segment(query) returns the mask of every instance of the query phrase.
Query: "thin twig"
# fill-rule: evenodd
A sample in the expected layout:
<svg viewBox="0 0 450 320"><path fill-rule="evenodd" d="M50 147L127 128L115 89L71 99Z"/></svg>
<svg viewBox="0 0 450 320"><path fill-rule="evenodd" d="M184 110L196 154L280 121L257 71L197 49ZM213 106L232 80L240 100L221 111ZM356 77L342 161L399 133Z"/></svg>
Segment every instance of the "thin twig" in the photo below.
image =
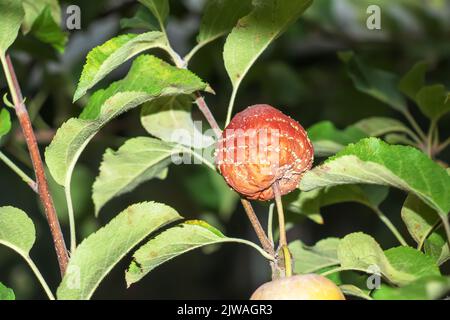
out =
<svg viewBox="0 0 450 320"><path fill-rule="evenodd" d="M402 113L409 122L419 136L420 136L425 142L427 138L424 132L417 123L414 118L411 114L408 109L407 109L402 112Z"/></svg>
<svg viewBox="0 0 450 320"><path fill-rule="evenodd" d="M450 247L450 226L449 219L448 215L440 215L444 228L446 234L448 246Z"/></svg>
<svg viewBox="0 0 450 320"><path fill-rule="evenodd" d="M196 103L206 119L209 124L214 131L217 137L220 137L222 132L220 128L205 101L202 95L201 95L199 91L195 92L196 99Z"/></svg>
<svg viewBox="0 0 450 320"><path fill-rule="evenodd" d="M0 150L0 159L26 183L31 187L34 192L38 193L38 190L36 182L31 178L21 169L11 160L3 153Z"/></svg>
<svg viewBox="0 0 450 320"><path fill-rule="evenodd" d="M23 164L28 168L32 170L33 168L31 161L29 158L28 152L21 146L15 143L9 143L5 146L5 150L7 150L15 159L19 161Z"/></svg>
<svg viewBox="0 0 450 320"><path fill-rule="evenodd" d="M417 250L421 251L425 243L425 242L431 234L442 226L442 221L440 220L438 220L434 225L423 234L420 240L417 245Z"/></svg>
<svg viewBox="0 0 450 320"><path fill-rule="evenodd" d="M226 121L225 122L225 126L227 126L230 122L232 118L233 109L237 93L237 87L233 86L233 88L229 103L227 111Z"/></svg>
<svg viewBox="0 0 450 320"><path fill-rule="evenodd" d="M277 209L278 214L279 226L279 247L287 246L287 241L285 225L284 213L282 204L280 191L278 181L275 181L272 187L274 192Z"/></svg>
<svg viewBox="0 0 450 320"><path fill-rule="evenodd" d="M398 230L395 226L390 220L379 208L375 207L371 207L372 209L377 215L380 219L389 229L399 242L402 246L408 246L407 242L406 241Z"/></svg>
<svg viewBox="0 0 450 320"><path fill-rule="evenodd" d="M216 136L220 138L222 132L204 99L202 95L198 90L194 93L196 98L195 101L200 110L211 127L214 131ZM167 38L168 48L168 52L176 66L179 68L187 69L187 65L186 61L181 58L172 48L169 43L169 41Z"/></svg>
<svg viewBox="0 0 450 320"><path fill-rule="evenodd" d="M278 216L279 224L279 247L278 251L282 253L284 262L284 276L289 277L292 275L292 261L291 254L288 247L286 233L285 220L283 207L282 203L281 194L278 181L275 181L272 186L273 191L274 193Z"/></svg>
<svg viewBox="0 0 450 320"><path fill-rule="evenodd" d="M2 64L11 94L13 98L16 114L23 132L29 152L32 161L38 187L39 196L45 210L46 217L49 225L53 240L61 273L61 275L64 275L68 262L68 255L58 218L51 195L49 191L48 183L45 174L44 167L37 142L27 110L24 103L20 87L9 55L0 55Z"/></svg>
<svg viewBox="0 0 450 320"><path fill-rule="evenodd" d="M441 152L443 150L449 146L450 144L450 137L448 138L440 144L437 148L437 153Z"/></svg>
<svg viewBox="0 0 450 320"><path fill-rule="evenodd" d="M274 247L271 244L255 213L249 201L245 199L241 198L241 202L253 227L262 246L266 252L273 256L275 255Z"/></svg>
<svg viewBox="0 0 450 320"><path fill-rule="evenodd" d="M273 219L274 203L270 204L268 216L268 223L267 232L270 243L271 241L272 246L274 245L273 232Z"/></svg>
<svg viewBox="0 0 450 320"><path fill-rule="evenodd" d="M206 42L200 42L191 49L188 54L185 55L183 59L187 65L195 54L205 45L209 43L210 42L204 43Z"/></svg>
<svg viewBox="0 0 450 320"><path fill-rule="evenodd" d="M433 140L434 132L436 125L436 121L434 120L432 120L430 126L427 138L427 153L430 158L433 158Z"/></svg>
<svg viewBox="0 0 450 320"><path fill-rule="evenodd" d="M69 182L64 189L68 212L69 221L70 239L70 250L71 254L74 254L77 245L76 238L76 227L74 209L71 195L71 191L70 180Z"/></svg>
<svg viewBox="0 0 450 320"><path fill-rule="evenodd" d="M418 135L413 132L413 131L408 128L407 128L403 131L407 134L416 142L417 146L419 146L423 144L423 142L419 137Z"/></svg>
<svg viewBox="0 0 450 320"><path fill-rule="evenodd" d="M260 247L255 243L254 242L243 239L237 238L227 238L223 239L223 242L236 242L240 243L245 244L254 248L259 252L262 256L271 261L274 261L275 257L272 255L268 253L262 248Z"/></svg>
<svg viewBox="0 0 450 320"><path fill-rule="evenodd" d="M26 261L35 275L50 300L55 300L55 298L52 292L44 278L39 270L33 261L29 256L23 256Z"/></svg>

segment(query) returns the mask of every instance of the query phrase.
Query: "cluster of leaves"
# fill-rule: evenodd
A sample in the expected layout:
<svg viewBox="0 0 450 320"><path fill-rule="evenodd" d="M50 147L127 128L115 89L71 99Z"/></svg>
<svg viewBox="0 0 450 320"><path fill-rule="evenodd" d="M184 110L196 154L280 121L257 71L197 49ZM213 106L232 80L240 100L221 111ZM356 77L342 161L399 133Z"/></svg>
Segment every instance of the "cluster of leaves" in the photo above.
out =
<svg viewBox="0 0 450 320"><path fill-rule="evenodd" d="M296 273L323 272L343 288L346 293L366 299L437 299L450 292L450 279L442 274L439 269L450 257L448 238L450 234L448 215L450 208L450 171L443 168L445 164L433 160L449 143L439 141L437 125L439 119L450 111L450 101L447 89L441 84L429 85L425 84L426 62L419 62L401 79L386 71L367 66L355 54L346 52L339 54L356 88L386 104L403 114L411 123L412 129L397 119L375 117L362 120L342 130L336 129L331 122L325 121L312 126L308 131L313 142L318 156L331 156L325 162L306 173L299 187L302 192L288 203L290 210L310 217L314 221L322 222L319 208L333 204L352 201L360 203L370 208L392 232L402 246L383 251L375 239L363 233L352 233L341 239L327 238L310 247L296 240L290 245L296 261ZM416 243L415 248L410 246L397 229L383 213L379 207L388 194L388 186L404 190L408 195L401 210L401 217L411 237ZM402 93L417 105L430 122L429 133L425 135L409 113L406 100ZM384 283L376 290L368 290L366 279L355 273L354 270L372 275L376 273L383 277ZM408 145L390 145L376 137L383 137L388 142Z"/></svg>
<svg viewBox="0 0 450 320"><path fill-rule="evenodd" d="M28 0L19 1L13 0L5 0L0 3L1 20L0 27L0 55L4 57L8 49L13 43L21 29L23 35L31 34L44 43L50 44L58 51L63 52L67 39L67 34L60 30L61 18L61 11L58 0L38 0L40 1ZM11 128L10 113L4 108L0 108L0 137L8 133ZM12 106L5 98L5 105Z"/></svg>
<svg viewBox="0 0 450 320"><path fill-rule="evenodd" d="M328 156L340 151L344 146L358 141L363 138L371 136L376 137L383 137L388 143L399 143L417 147L434 158L448 145L447 141L439 142L437 123L446 113L450 112L450 101L447 88L441 84L426 85L425 78L428 63L422 61L413 66L410 71L400 79L395 75L385 70L377 69L367 65L352 52L342 52L338 55L345 64L349 75L357 89L386 104L394 110L402 114L410 122L412 129L402 122L394 118L374 117L361 120L343 130L339 130L329 121L320 122L308 129L308 134L315 143L317 156ZM420 110L430 121L430 130L427 136L410 114L405 96L417 105Z"/></svg>
<svg viewBox="0 0 450 320"><path fill-rule="evenodd" d="M430 43L438 39L437 35L441 32L448 32L448 26L445 22L449 12L449 8L444 1L431 1L421 2L410 0L399 0L393 6L391 1L387 0L379 0L375 2L368 0L344 0L339 2L323 0L315 0L314 6L306 12L305 19L312 21L328 32L332 33L336 36L342 39L351 39L354 41L362 41L370 39L381 41L385 41L394 38L398 41L405 44L414 39L425 37L429 38ZM381 8L382 24L382 28L375 31L360 27L366 25L368 14L367 10L371 5L375 5ZM426 50L426 48L420 48L420 50ZM433 20L432 24L428 23Z"/></svg>
<svg viewBox="0 0 450 320"><path fill-rule="evenodd" d="M108 201L132 190L149 179L165 179L173 156L192 156L214 171L214 165L202 157L203 149L210 147L213 139L196 128L191 116L192 105L200 91L213 92L208 84L186 68L192 56L205 45L228 33L223 54L225 67L233 86L226 123L230 120L235 99L242 80L263 51L295 21L311 4L312 0L209 0L201 22L196 46L182 59L173 49L164 29L170 8L168 0L139 0L142 4L134 17L121 20L124 28L144 28L147 32L120 35L93 49L87 57L74 98L78 100L116 68L131 59L135 58L126 77L92 93L81 115L62 124L45 153L46 164L54 180L64 188L71 231L71 256L67 272L57 290L57 299L89 299L110 270L130 251L134 256L124 276L128 286L138 281L159 265L181 254L203 246L227 242L243 243L254 248L268 259L273 259L262 248L247 240L228 237L204 221L186 221L172 208L164 204L149 202L133 204L115 216L111 221L77 245L71 190L72 177L78 160L89 142L108 123L124 112L141 106L141 122L149 135L129 139L117 150L106 150L92 192L97 216ZM393 118L372 118L363 120L341 131L328 122L319 123L308 130L318 156L333 156L305 175L301 183L298 198L288 204L290 209L321 221L320 207L340 202L355 201L370 207L396 236L402 246L385 250L369 235L354 233L341 239L327 238L310 247L297 240L289 244L295 260L295 273L327 273L346 293L369 299L390 299L399 298L432 299L441 297L450 287L450 279L442 275L439 268L450 256L445 230L449 233L448 216L450 209L450 175L433 160L444 147L437 134L437 122L450 108L447 90L442 85L426 86L424 80L426 68L423 63L418 64L400 81L387 72L366 66L353 53L341 53L342 58L356 87L404 114L411 123L412 128ZM0 207L0 243L18 252L42 280L29 254L35 240L34 225L23 211L10 207ZM26 17L36 16L37 22L27 24L40 40L59 39L46 31L53 17L51 0L35 14L26 14L27 6L17 7L16 1L5 1L8 25L0 23L0 49L6 52ZM417 242L416 248L411 247L378 207L388 194L388 187L399 188L409 193L401 213L412 239ZM431 122L428 136L419 128L408 112L406 101L401 92L416 103ZM367 290L365 273L373 273L373 265L384 281L378 290ZM173 65L143 51L160 49L169 56ZM2 111L0 115L0 134L10 127L9 113ZM11 290L0 285L0 297L15 298ZM191 133L191 137L171 135L175 128ZM383 137L388 142L405 143L414 146L390 145L376 137ZM57 48L63 41L50 43ZM41 281L51 299L52 294ZM146 243L136 248L146 238Z"/></svg>
<svg viewBox="0 0 450 320"><path fill-rule="evenodd" d="M20 29L24 35L31 34L38 39L43 42L51 45L60 52L64 52L64 47L67 41L67 34L61 30L60 26L61 22L61 10L58 0L41 0L37 1L29 0L18 1L12 0L4 0L0 5L2 15L2 19L5 19L2 25L0 40L0 51L4 54L14 41Z"/></svg>
<svg viewBox="0 0 450 320"><path fill-rule="evenodd" d="M60 185L64 187L71 230L71 257L67 271L57 291L57 299L89 299L100 282L121 258L156 230L161 232L135 251L132 262L125 276L127 284L131 285L160 264L182 253L205 245L227 242L244 243L254 248L267 258L272 259L262 248L247 240L227 237L204 221L182 221L182 217L173 209L166 205L152 202L134 204L119 214L106 225L76 246L75 225L70 189L72 176L78 159L88 143L102 127L122 113L139 106L143 106L141 115L142 125L152 137L136 137L125 142L117 151L107 150L100 168L100 172L93 186L93 198L97 215L108 201L124 193L129 192L142 183L153 178L165 179L172 155L190 154L215 171L215 167L197 151L212 145L213 138L201 133L194 125L190 114L195 92L211 90L207 84L187 69L188 60L203 46L229 32L224 51L224 62L233 85L233 97L246 73L268 45L299 17L310 4L310 0L282 1L228 1L214 0L207 3L200 27L197 44L187 56L182 58L172 49L165 31L165 25L169 10L169 2L165 0L140 0L143 6L133 18L124 20L122 24L135 27L137 23L150 31L144 33L120 35L93 49L87 57L74 98L75 102L114 69L128 60L137 56L125 78L93 93L80 116L66 121L58 130L52 142L45 152L45 160L53 179ZM3 207L0 212L14 210L23 215L27 225L16 222L6 213L3 223L8 232L3 235L6 245L16 250L17 234L31 230L26 214L18 209ZM150 49L161 49L169 55L175 66L151 55L140 53ZM174 128L183 129L193 135L200 135L202 139L176 138L171 134ZM28 253L32 246L17 251L29 261ZM142 25L143 17L153 16ZM231 114L234 97L228 109ZM247 50L250 42L252 50Z"/></svg>

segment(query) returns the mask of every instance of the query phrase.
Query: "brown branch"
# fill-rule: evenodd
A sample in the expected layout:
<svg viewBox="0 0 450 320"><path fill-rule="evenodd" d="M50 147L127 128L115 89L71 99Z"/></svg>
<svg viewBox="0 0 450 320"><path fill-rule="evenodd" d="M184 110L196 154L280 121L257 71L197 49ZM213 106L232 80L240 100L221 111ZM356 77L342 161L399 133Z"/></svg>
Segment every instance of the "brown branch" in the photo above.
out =
<svg viewBox="0 0 450 320"><path fill-rule="evenodd" d="M211 127L214 131L217 138L220 138L222 131L219 126L215 118L211 112L202 95L198 90L194 92L195 97L195 101L200 110ZM181 58L178 53L175 52L169 44L168 52L173 61L177 67L183 69L187 69L187 65L186 61ZM169 42L168 38L167 40L168 44Z"/></svg>
<svg viewBox="0 0 450 320"><path fill-rule="evenodd" d="M274 248L272 244L268 238L257 217L253 209L253 208L248 200L241 198L241 202L250 221L264 250L268 253L273 256L275 256Z"/></svg>
<svg viewBox="0 0 450 320"><path fill-rule="evenodd" d="M36 130L34 131L36 139L39 145L40 144L45 144L50 143L55 135L56 131L57 130L49 129L44 129L40 130ZM25 138L22 133L21 130L16 130L13 135L16 142L21 143L26 142Z"/></svg>
<svg viewBox="0 0 450 320"><path fill-rule="evenodd" d="M39 196L45 210L46 217L50 228L59 264L61 275L64 275L68 262L68 254L52 198L50 194L43 164L28 112L23 102L23 98L19 84L9 55L6 55L6 68L5 72L9 73L11 83L10 88L16 112L29 152L32 162L38 187Z"/></svg>
<svg viewBox="0 0 450 320"><path fill-rule="evenodd" d="M196 100L195 100L200 110L211 127L214 131L216 136L219 138L221 135L222 130L220 128L205 101L203 97L199 91L195 92Z"/></svg>

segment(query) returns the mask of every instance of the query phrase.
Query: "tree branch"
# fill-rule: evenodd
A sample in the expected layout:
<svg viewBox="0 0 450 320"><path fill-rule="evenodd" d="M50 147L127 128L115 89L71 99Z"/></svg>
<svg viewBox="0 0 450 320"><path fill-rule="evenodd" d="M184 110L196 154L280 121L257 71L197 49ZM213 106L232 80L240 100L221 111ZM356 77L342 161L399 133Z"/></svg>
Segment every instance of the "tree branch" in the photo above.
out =
<svg viewBox="0 0 450 320"><path fill-rule="evenodd" d="M220 128L211 112L206 103L203 97L199 91L195 92L196 100L195 100L197 105L211 127L214 131L218 139L221 135L222 130Z"/></svg>
<svg viewBox="0 0 450 320"><path fill-rule="evenodd" d="M15 109L29 152L32 162L38 188L39 197L43 205L52 236L54 245L56 252L61 273L61 275L64 275L68 262L68 255L66 247L52 198L50 194L43 163L41 157L28 112L23 101L21 90L9 55L1 55L1 59L4 71L13 100Z"/></svg>
<svg viewBox="0 0 450 320"><path fill-rule="evenodd" d="M249 201L245 199L241 198L241 202L253 227L262 246L266 252L275 257L275 253L274 248L267 236L258 219Z"/></svg>

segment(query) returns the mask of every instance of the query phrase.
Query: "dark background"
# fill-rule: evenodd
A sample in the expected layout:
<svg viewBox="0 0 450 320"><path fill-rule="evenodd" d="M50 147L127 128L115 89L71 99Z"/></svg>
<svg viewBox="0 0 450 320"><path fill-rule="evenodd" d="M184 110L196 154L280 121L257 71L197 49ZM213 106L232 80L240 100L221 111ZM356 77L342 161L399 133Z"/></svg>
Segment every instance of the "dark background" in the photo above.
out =
<svg viewBox="0 0 450 320"><path fill-rule="evenodd" d="M255 103L269 103L296 119L306 128L322 120L331 120L340 129L368 116L388 116L403 120L401 116L384 104L356 90L336 54L340 50L352 49L369 64L402 75L418 60L427 60L430 65L427 82L444 84L450 88L450 17L448 0L406 1L316 0L306 14L267 50L252 68L240 88L235 106L235 112ZM146 134L140 125L138 108L111 122L91 143L82 155L74 175L72 188L77 219L79 241L104 224L130 204L148 199L169 204L185 217L206 219L230 236L256 240L242 209L219 178L200 166L171 166L168 178L164 181L152 180L131 193L115 199L103 209L98 219L94 217L90 190L106 147L118 148L126 138ZM120 29L120 18L132 16L139 5L134 1L83 0L62 2L63 10L67 4L79 4L82 15L82 30L71 31L67 50L60 56L51 48L30 37L21 37L13 47L11 53L29 108L42 114L34 122L42 150L49 144L56 128L70 117L78 115L86 100L72 104L72 98L87 52L95 46L118 34L131 31ZM179 257L158 268L129 289L125 289L124 272L131 258L126 258L109 274L93 298L132 299L147 299L160 298L191 299L247 298L259 284L269 279L269 268L265 261L251 248L236 244L227 244L213 250L197 250ZM288 238L292 240L300 238L308 245L322 238L332 236L341 237L353 231L362 231L375 236L385 249L396 244L395 239L370 210L358 204L348 203L326 207L322 211L326 224L320 225L304 219L289 231ZM37 241L30 254L54 289L58 284L59 272L47 225L35 194L0 162L0 206L13 205L26 211L36 224ZM225 118L231 86L223 65L222 54L224 39L220 39L201 50L191 62L190 69L212 85L217 94L205 97L221 125ZM168 28L169 36L176 50L184 54L194 45L203 1L172 1ZM0 246L0 281L14 289L18 299L46 297L25 262L9 249ZM23 139L15 123L16 130L2 141L2 150L12 158L17 159L20 166L31 174L30 165ZM382 206L383 210L402 231L406 230L400 219L400 210L406 194L392 189ZM366 9L369 4L380 4L382 12L382 29L371 31L366 28ZM56 202L66 236L69 231L63 192L54 186ZM98 88L124 76L130 66L129 62L112 73ZM447 137L450 133L449 115L440 120L440 136ZM429 124L414 105L410 109L423 129ZM254 204L264 224L267 217L267 204ZM448 150L438 158L448 163L450 157ZM7 89L2 76L0 86L2 97ZM194 117L200 119L201 115L194 107Z"/></svg>

